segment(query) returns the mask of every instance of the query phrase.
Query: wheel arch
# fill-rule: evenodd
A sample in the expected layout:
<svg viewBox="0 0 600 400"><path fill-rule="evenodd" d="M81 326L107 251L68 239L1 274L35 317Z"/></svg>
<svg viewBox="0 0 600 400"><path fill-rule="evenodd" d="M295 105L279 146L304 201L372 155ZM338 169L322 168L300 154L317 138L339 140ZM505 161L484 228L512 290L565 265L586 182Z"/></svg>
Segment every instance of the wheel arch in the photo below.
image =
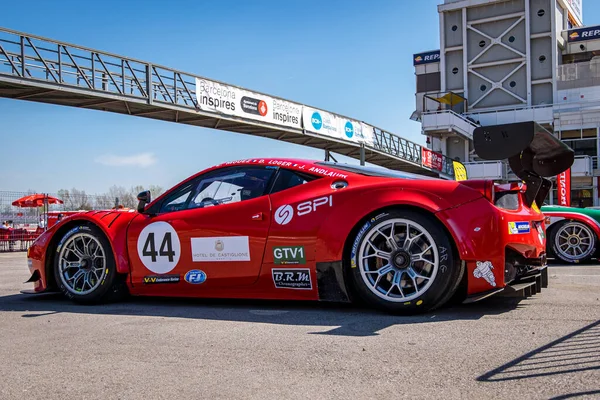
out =
<svg viewBox="0 0 600 400"><path fill-rule="evenodd" d="M47 283L48 287L52 289L57 289L58 286L55 280L53 271L54 265L54 260L56 256L55 252L60 241L69 230L82 225L92 226L98 229L110 245L116 265L118 273L129 273L129 265L123 257L118 257L111 238L103 226L88 218L67 219L54 233L47 246L45 257L45 265L44 265Z"/></svg>
<svg viewBox="0 0 600 400"><path fill-rule="evenodd" d="M383 213L393 211L409 211L417 213L425 217L438 224L442 231L447 234L451 245L451 250L456 259L460 261L459 250L455 237L449 229L433 212L417 206L405 204L399 204L382 207L372 211L360 219L352 228L349 232L344 242L342 257L342 268L344 280L348 293L350 293L353 299L359 298L350 277L350 262L352 246L361 227L369 220ZM461 285L466 283L466 279L461 279Z"/></svg>

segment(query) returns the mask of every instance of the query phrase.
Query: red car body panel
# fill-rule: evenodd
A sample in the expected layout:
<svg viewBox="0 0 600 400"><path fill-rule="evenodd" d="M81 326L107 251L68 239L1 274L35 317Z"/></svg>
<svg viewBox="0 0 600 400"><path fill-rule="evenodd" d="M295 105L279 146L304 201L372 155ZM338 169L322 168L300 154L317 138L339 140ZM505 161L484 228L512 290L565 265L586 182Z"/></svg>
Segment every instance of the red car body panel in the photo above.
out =
<svg viewBox="0 0 600 400"><path fill-rule="evenodd" d="M430 214L443 224L452 238L460 258L467 266L468 295L483 293L506 286L504 270L507 247L528 259L540 259L545 255L544 218L541 213L522 206L513 211L499 208L483 195L477 183L463 184L459 182L434 179L406 179L366 176L305 160L255 159L225 163L205 170L185 180L153 201L149 206L158 204L181 185L216 169L244 165L273 166L314 175L322 178L278 192L238 202L209 207L168 212L152 216L134 211L90 211L69 216L52 226L35 241L27 253L35 291L42 292L51 287L52 278L46 276L60 238L71 228L82 222L94 223L103 231L112 246L118 272L127 274L130 294L160 296L317 300L327 298L326 288L317 285L323 274L318 267L346 259L349 240L359 225L375 212L389 207L406 206ZM149 269L146 252L148 242L142 234L148 224L172 230L179 250L168 266L158 272ZM209 238L218 246L219 238L225 238L220 246L230 246L232 237L247 237L248 254L234 254L241 260L225 262L203 259ZM305 268L310 276L310 288L277 288L274 283L273 268ZM281 247L302 249L304 265L276 265L275 254ZM473 275L478 262L492 262L495 285ZM201 285L191 284L184 279L187 273L199 269L205 273L206 279ZM527 223L531 228L528 232L509 233L509 223ZM179 276L178 281L166 284L147 284L158 276ZM287 209L292 213L284 223L277 223L287 215L276 213ZM348 184L342 189L335 189L331 186L341 180Z"/></svg>

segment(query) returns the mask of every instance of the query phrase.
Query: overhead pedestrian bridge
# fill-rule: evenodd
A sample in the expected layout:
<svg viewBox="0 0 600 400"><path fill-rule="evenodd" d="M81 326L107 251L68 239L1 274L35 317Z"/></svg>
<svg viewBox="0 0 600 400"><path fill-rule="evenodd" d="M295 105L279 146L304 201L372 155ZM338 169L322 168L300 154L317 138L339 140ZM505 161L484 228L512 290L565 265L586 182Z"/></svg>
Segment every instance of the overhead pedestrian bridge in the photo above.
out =
<svg viewBox="0 0 600 400"><path fill-rule="evenodd" d="M455 179L454 161L418 144L364 122L323 110L147 62L7 29L0 27L0 97L112 112L269 138L325 150L326 158L335 153L389 168L450 179Z"/></svg>

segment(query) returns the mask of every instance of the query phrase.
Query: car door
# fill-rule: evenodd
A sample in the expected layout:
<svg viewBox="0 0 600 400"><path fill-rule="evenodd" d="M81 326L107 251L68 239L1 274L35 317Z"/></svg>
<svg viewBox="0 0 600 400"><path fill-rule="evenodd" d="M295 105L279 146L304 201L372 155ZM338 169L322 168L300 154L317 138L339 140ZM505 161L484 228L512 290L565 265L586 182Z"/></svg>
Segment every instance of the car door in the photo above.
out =
<svg viewBox="0 0 600 400"><path fill-rule="evenodd" d="M259 275L271 218L271 208L267 188L277 168L247 166L237 166L212 171L174 189L158 204L153 204L149 211L156 215L140 214L131 223L128 232L128 246L132 268L131 279L133 285L151 286L158 285L182 291L208 290L212 288L249 285L255 282Z"/></svg>

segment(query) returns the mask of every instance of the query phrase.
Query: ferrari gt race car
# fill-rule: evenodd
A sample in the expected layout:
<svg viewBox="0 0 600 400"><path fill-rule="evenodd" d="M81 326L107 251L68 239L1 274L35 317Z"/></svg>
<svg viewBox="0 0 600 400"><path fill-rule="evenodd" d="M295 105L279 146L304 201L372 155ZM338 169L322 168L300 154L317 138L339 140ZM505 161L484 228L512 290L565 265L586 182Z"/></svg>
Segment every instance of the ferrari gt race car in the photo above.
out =
<svg viewBox="0 0 600 400"><path fill-rule="evenodd" d="M473 301L527 282L540 290L546 281L545 231L544 218L530 196L546 197L535 185L509 184L499 185L491 181L479 180L456 182L384 169L325 162L290 159L249 159L222 164L193 175L152 201L149 192L140 192L138 210L89 211L65 217L42 234L28 250L28 262L35 293L59 291L78 303L95 303L119 299L124 295L334 301L338 302L361 301L391 312L407 314L432 310L445 304L454 296Z"/></svg>

